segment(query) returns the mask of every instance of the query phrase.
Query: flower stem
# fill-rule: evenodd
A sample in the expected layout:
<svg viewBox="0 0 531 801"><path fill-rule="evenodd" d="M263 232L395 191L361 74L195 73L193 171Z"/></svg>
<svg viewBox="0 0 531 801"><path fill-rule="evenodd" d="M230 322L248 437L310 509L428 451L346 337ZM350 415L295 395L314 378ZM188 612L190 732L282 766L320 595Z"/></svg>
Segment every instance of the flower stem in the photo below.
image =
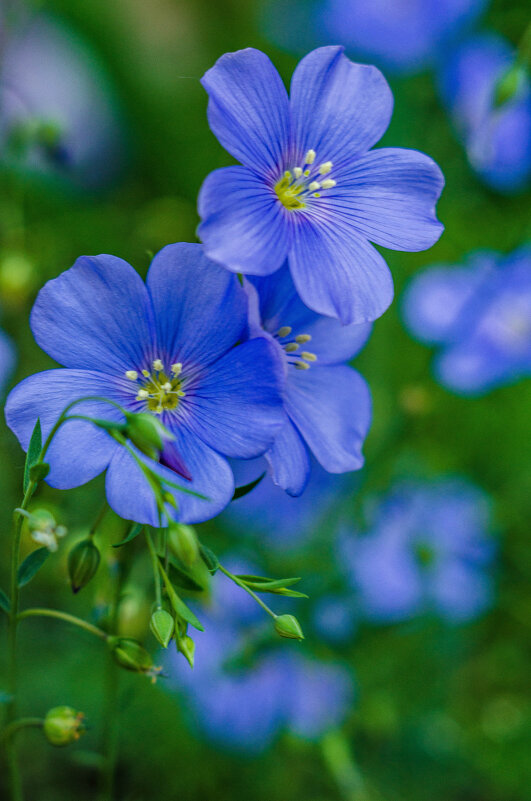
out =
<svg viewBox="0 0 531 801"><path fill-rule="evenodd" d="M162 598L161 579L159 565L159 559L154 546L152 538L149 532L145 528L145 534L152 562L155 587L157 609L162 607Z"/></svg>
<svg viewBox="0 0 531 801"><path fill-rule="evenodd" d="M351 746L344 734L339 730L332 730L325 735L320 742L323 758L330 774L335 781L344 801L377 801L374 795L369 792L359 768L352 754Z"/></svg>
<svg viewBox="0 0 531 801"><path fill-rule="evenodd" d="M248 586L220 564L219 569L222 573L232 580L235 584L247 592L266 612L269 615L274 619L275 619L279 616L271 610L254 591L249 588Z"/></svg>
<svg viewBox="0 0 531 801"><path fill-rule="evenodd" d="M94 635L103 640L107 640L108 636L106 632L90 623L82 619L68 613L58 610L43 608L29 608L18 614L18 621L31 617L47 617L62 620L78 627Z"/></svg>
<svg viewBox="0 0 531 801"><path fill-rule="evenodd" d="M32 727L41 729L44 724L44 719L27 717L18 719L12 722L4 728L0 734L0 745L4 745L17 733L24 728L28 728Z"/></svg>

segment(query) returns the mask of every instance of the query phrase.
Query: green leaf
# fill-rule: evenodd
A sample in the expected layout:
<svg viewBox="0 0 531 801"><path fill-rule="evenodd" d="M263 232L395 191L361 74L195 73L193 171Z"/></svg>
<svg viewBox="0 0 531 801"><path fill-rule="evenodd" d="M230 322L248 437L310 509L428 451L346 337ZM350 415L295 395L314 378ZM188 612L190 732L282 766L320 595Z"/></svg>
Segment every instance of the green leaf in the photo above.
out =
<svg viewBox="0 0 531 801"><path fill-rule="evenodd" d="M42 448L42 433L41 429L40 418L38 418L32 433L29 444L25 462L23 482L23 487L24 493L26 492L30 483L30 470L38 461Z"/></svg>
<svg viewBox="0 0 531 801"><path fill-rule="evenodd" d="M282 589L278 590L274 590L269 592L286 597L297 598L302 598L307 599L310 597L306 594L288 589Z"/></svg>
<svg viewBox="0 0 531 801"><path fill-rule="evenodd" d="M258 478L247 484L236 488L233 495L232 500L233 501L243 497L251 492L262 480L266 474L265 470Z"/></svg>
<svg viewBox="0 0 531 801"><path fill-rule="evenodd" d="M9 615L11 608L10 600L1 588L0 591L0 608Z"/></svg>
<svg viewBox="0 0 531 801"><path fill-rule="evenodd" d="M212 575L216 573L219 568L220 564L218 559L216 555L206 546L200 543L199 548L200 555L207 568Z"/></svg>
<svg viewBox="0 0 531 801"><path fill-rule="evenodd" d="M182 567L177 562L174 558L170 558L169 569L171 579L172 577L172 582L182 589L194 592L203 592L206 588L203 586L191 575Z"/></svg>
<svg viewBox="0 0 531 801"><path fill-rule="evenodd" d="M258 591L270 591L287 588L299 582L301 578L297 577L282 579L275 579L264 577L248 575L237 575L237 578L242 581L253 589L258 589Z"/></svg>
<svg viewBox="0 0 531 801"><path fill-rule="evenodd" d="M134 524L129 531L125 538L121 542L117 543L112 546L114 548L118 548L123 546L135 539L143 530L143 524Z"/></svg>
<svg viewBox="0 0 531 801"><path fill-rule="evenodd" d="M170 602L176 614L195 628L204 632L204 628L193 612L189 608L181 599L177 594L171 583L167 574L159 561L159 567Z"/></svg>
<svg viewBox="0 0 531 801"><path fill-rule="evenodd" d="M17 575L18 579L18 587L21 588L28 584L43 565L50 553L47 548L43 547L35 550L29 554L19 567Z"/></svg>

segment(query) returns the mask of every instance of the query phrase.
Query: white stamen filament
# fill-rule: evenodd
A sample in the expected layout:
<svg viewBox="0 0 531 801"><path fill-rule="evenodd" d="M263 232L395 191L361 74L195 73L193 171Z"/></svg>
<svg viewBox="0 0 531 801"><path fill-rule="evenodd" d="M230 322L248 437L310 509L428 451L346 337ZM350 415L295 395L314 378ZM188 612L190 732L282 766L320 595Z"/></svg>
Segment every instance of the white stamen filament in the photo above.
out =
<svg viewBox="0 0 531 801"><path fill-rule="evenodd" d="M302 176L303 172L303 169L300 167L295 167L294 169L293 167L293 172L296 179L298 179Z"/></svg>
<svg viewBox="0 0 531 801"><path fill-rule="evenodd" d="M136 400L144 400L148 398L149 398L149 393L146 389L142 389L138 392Z"/></svg>
<svg viewBox="0 0 531 801"><path fill-rule="evenodd" d="M182 363L178 362L171 365L171 371L175 376L179 376L182 371Z"/></svg>

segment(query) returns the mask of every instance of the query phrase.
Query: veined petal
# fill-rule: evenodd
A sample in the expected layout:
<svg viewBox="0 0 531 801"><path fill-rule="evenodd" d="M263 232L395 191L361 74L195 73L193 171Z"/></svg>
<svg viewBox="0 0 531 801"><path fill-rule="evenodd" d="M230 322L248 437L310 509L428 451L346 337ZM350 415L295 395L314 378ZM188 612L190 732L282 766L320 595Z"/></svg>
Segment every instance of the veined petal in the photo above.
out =
<svg viewBox="0 0 531 801"><path fill-rule="evenodd" d="M190 427L210 447L227 456L234 458L251 458L264 453L271 444L285 421L282 396L284 381L283 365L276 346L265 338L256 338L233 348L201 377L190 393L191 410L189 420Z"/></svg>
<svg viewBox="0 0 531 801"><path fill-rule="evenodd" d="M152 358L151 348L153 336L152 313L146 288L138 273L124 260L109 255L79 257L71 268L45 284L39 293L31 313L31 327L38 345L53 358L67 367L95 370L116 375L132 369L141 370Z"/></svg>
<svg viewBox="0 0 531 801"><path fill-rule="evenodd" d="M120 394L106 375L83 370L55 369L30 376L17 385L10 393L5 408L6 422L18 439L22 447L26 451L36 422L39 417L44 441L68 404L76 399L88 396L103 396L121 402ZM46 456L46 461L50 466L50 471L46 479L47 483L58 489L68 489L79 486L91 480L106 468L119 445L107 434L90 423L82 421L72 421L63 424L53 439ZM123 418L119 411L108 403L94 401L85 401L75 406L71 413L122 422Z"/></svg>
<svg viewBox="0 0 531 801"><path fill-rule="evenodd" d="M310 458L307 448L298 431L288 419L285 424L277 435L272 447L266 454L266 458L271 468L273 482L293 497L301 495L306 487L311 472Z"/></svg>
<svg viewBox="0 0 531 801"><path fill-rule="evenodd" d="M206 255L231 271L257 275L266 275L278 269L286 259L289 245L289 231L288 222L283 213L283 208L272 190L262 179L249 169L237 166L216 170L207 177L200 190L198 205L199 213L203 220L198 229L198 235L203 242Z"/></svg>
<svg viewBox="0 0 531 801"><path fill-rule="evenodd" d="M433 160L421 152L398 148L383 148L366 153L344 172L338 175L338 189L329 200L328 205L331 213L340 215L346 224L350 224L363 236L375 243L396 250L417 251L429 248L438 240L444 228L435 215L435 205L444 187L444 178L440 169Z"/></svg>
<svg viewBox="0 0 531 801"><path fill-rule="evenodd" d="M289 379L286 403L286 411L319 462L328 472L339 473L360 469L363 465L362 447L371 422L371 399L367 384L358 372L346 366L339 365L331 367L317 367L298 372Z"/></svg>
<svg viewBox="0 0 531 801"><path fill-rule="evenodd" d="M303 302L316 312L339 319L344 325L370 322L381 316L391 303L393 296L393 284L391 274L383 258L368 242L340 220L334 220L333 226L329 221L307 218L299 220L297 225L293 226L293 244L289 258L291 271L295 285Z"/></svg>
<svg viewBox="0 0 531 801"><path fill-rule="evenodd" d="M186 427L182 426L173 432L176 438L171 444L192 475L192 481L188 481L178 474L163 465L157 464L138 454L161 478L205 496L205 500L168 487L179 508L171 511L171 516L183 523L199 523L216 516L231 500L234 490L234 482L231 470L226 460L207 446ZM153 493L143 473L131 455L123 448L119 448L115 453L106 475L106 493L109 504L121 518L159 527L159 517Z"/></svg>
<svg viewBox="0 0 531 801"><path fill-rule="evenodd" d="M291 111L293 131L293 145L296 153L302 155L312 148L320 161L332 161L335 168L349 162L372 147L382 136L389 124L393 106L392 93L382 73L376 67L352 63L343 53L343 46L330 46L316 49L303 58L294 72L291 84Z"/></svg>
<svg viewBox="0 0 531 801"><path fill-rule="evenodd" d="M275 67L265 54L253 48L249 48L224 55L207 71L200 82L209 94L208 117L210 127L224 148L245 165L259 171L272 171L279 168L282 162L282 155L289 138L289 105L286 89Z"/></svg>
<svg viewBox="0 0 531 801"><path fill-rule="evenodd" d="M190 362L206 366L223 354L241 338L247 322L247 304L245 294L236 277L206 257L201 244L179 243L164 247L154 258L149 270L146 283L151 297L155 314L158 344L160 349L158 358L165 357L171 362Z"/></svg>

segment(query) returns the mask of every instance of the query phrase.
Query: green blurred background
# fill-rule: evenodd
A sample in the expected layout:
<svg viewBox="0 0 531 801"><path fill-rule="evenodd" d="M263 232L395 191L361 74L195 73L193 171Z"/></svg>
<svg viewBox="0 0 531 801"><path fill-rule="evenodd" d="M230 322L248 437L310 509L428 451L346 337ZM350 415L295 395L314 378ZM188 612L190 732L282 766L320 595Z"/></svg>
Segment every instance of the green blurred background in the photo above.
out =
<svg viewBox="0 0 531 801"><path fill-rule="evenodd" d="M493 496L500 543L496 566L497 600L495 609L474 624L450 628L431 620L377 628L362 626L340 656L356 673L359 694L343 729L362 772L381 800L392 801L521 801L531 797L531 728L529 674L531 611L529 525L531 474L529 447L530 382L497 390L478 400L460 399L435 384L430 373L431 352L406 335L396 302L381 320L356 364L370 384L374 400L374 421L365 449L368 467L359 492L385 488L397 476L459 473L469 477ZM111 253L127 259L144 275L152 254L170 241L195 241L197 192L208 172L231 162L207 127L205 94L198 80L222 53L252 45L268 53L287 80L297 60L274 47L261 33L259 3L236 0L113 0L87 0L83 3L59 0L34 5L64 21L87 41L109 74L123 120L123 171L111 186L89 193L62 180L4 168L0 175L0 323L17 345L17 368L10 384L52 364L32 340L27 318L37 289L84 254ZM123 675L119 707L118 798L130 801L252 798L256 801L323 801L342 797L319 747L284 734L263 756L247 757L215 749L188 727L178 700L140 677ZM407 278L434 261L456 264L471 250L488 247L508 254L531 235L529 196L504 197L487 190L472 172L437 98L431 73L390 82L395 95L395 114L382 144L421 149L441 165L447 182L438 210L447 232L429 253L386 253L399 297ZM99 643L60 624L28 621L21 635L21 711L39 715L55 704L68 703L85 712L91 728L79 744L66 751L51 750L36 731L19 738L28 799L55 801L97 798L97 753L101 750L103 653ZM89 618L105 596L107 570L75 600L68 586L63 547L27 589L24 603L63 608ZM0 432L0 586L7 587L11 510L19 503L24 454L2 421ZM66 494L43 487L38 498L68 527L73 541L90 526L102 503L102 479ZM265 574L313 576L317 569L315 552L302 548L285 556L261 546ZM526 2L494 0L484 21L516 43L526 25ZM142 637L150 608L140 568L137 593L124 604L123 631ZM216 551L238 548L235 536L214 522L200 528L202 539ZM121 521L111 519L101 541L106 556L122 532ZM323 530L320 570L332 570L330 529ZM321 645L311 636L300 647L318 653ZM295 611L304 620L303 600Z"/></svg>

